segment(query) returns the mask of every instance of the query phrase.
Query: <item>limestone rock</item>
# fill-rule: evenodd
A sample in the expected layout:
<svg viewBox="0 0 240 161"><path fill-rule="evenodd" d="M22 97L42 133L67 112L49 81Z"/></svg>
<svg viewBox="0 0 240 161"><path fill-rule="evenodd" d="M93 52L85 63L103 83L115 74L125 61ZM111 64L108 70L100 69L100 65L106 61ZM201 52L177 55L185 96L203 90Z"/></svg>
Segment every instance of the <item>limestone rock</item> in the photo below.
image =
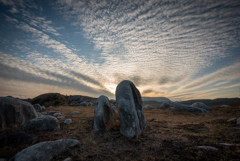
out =
<svg viewBox="0 0 240 161"><path fill-rule="evenodd" d="M136 137L142 133L142 132L146 127L147 126L144 114L141 95L139 91L132 82L128 80L124 80L117 86L116 93L116 97L117 107L119 111L120 125L120 130L121 134L129 138L131 138Z"/></svg>
<svg viewBox="0 0 240 161"><path fill-rule="evenodd" d="M37 113L33 106L29 103L12 97L0 97L0 130L4 130L6 128L11 128L16 125L19 126L23 125L26 122L34 118L38 117Z"/></svg>
<svg viewBox="0 0 240 161"><path fill-rule="evenodd" d="M36 118L29 121L22 126L22 129L25 130L44 131L52 131L59 130L60 128L59 122L58 121L55 117L51 116L41 116L43 117Z"/></svg>
<svg viewBox="0 0 240 161"><path fill-rule="evenodd" d="M54 156L58 155L69 148L76 146L78 143L79 145L79 141L75 139L59 139L61 140L51 141L47 141L38 143L27 148L17 153L14 157L9 160L11 161L50 161Z"/></svg>
<svg viewBox="0 0 240 161"><path fill-rule="evenodd" d="M54 116L55 113L61 113L58 111L50 111L49 110L48 115Z"/></svg>
<svg viewBox="0 0 240 161"><path fill-rule="evenodd" d="M100 131L105 130L106 126L113 118L115 112L110 103L108 97L102 95L98 98L97 102L98 102L96 106L95 105L94 116L94 124L93 129L96 131Z"/></svg>

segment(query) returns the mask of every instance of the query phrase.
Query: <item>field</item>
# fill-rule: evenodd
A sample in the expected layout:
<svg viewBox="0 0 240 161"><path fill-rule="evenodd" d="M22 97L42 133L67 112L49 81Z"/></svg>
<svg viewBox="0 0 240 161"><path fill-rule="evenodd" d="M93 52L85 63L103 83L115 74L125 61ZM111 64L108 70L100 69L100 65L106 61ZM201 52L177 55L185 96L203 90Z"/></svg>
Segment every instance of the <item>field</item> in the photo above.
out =
<svg viewBox="0 0 240 161"><path fill-rule="evenodd" d="M240 160L240 126L235 123L227 122L228 118L240 118L240 108L237 106L229 108L213 107L209 114L198 114L179 112L173 112L168 109L163 110L145 109L144 110L147 121L147 127L143 134L137 138L131 139L126 138L120 134L120 123L117 114L115 119L105 132L95 133L93 129L94 107L82 107L60 106L58 107L48 108L47 111L54 110L60 111L68 118L73 118L73 123L69 125L66 125L62 122L65 120L60 120L61 131L51 132L27 132L39 136L36 140L30 144L16 145L2 145L0 149L0 158L10 159L15 153L28 146L42 141L53 140L68 138L78 139L80 143L79 145L66 151L60 155L56 156L53 160L60 160L61 161L70 156L74 160L92 161L95 160L130 160L144 160L148 161L153 160L214 160L218 161L223 160ZM212 146L218 149L216 150L208 150L200 149L196 146ZM81 113L70 116L69 113L73 111L78 111ZM224 145L221 143L228 143L232 145Z"/></svg>

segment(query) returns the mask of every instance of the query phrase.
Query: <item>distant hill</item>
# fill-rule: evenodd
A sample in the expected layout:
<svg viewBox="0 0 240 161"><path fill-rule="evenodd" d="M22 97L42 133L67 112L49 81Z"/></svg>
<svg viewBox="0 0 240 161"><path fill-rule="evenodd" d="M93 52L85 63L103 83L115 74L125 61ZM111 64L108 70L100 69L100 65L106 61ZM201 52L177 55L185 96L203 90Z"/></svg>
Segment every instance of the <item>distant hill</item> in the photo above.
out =
<svg viewBox="0 0 240 161"><path fill-rule="evenodd" d="M195 102L201 102L207 104L205 105L213 106L225 104L233 106L240 105L240 98L218 98L216 99L212 99L214 100L208 99L196 99L192 100L182 101L179 103L190 105L194 103Z"/></svg>
<svg viewBox="0 0 240 161"><path fill-rule="evenodd" d="M145 103L147 101L158 102L173 102L171 100L165 97L142 97L142 99Z"/></svg>
<svg viewBox="0 0 240 161"><path fill-rule="evenodd" d="M30 102L30 103L34 104L38 104L43 105L47 107L52 106L67 105L68 103L68 102L65 96L59 93L45 93L47 94L43 94L38 96L34 98L29 100Z"/></svg>

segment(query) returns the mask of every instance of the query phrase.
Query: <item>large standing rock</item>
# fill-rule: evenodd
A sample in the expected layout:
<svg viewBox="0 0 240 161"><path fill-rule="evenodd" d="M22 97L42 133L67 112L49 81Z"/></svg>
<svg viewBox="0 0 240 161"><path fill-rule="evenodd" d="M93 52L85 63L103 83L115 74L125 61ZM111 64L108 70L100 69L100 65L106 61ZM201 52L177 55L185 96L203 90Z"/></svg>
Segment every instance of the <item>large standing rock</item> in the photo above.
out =
<svg viewBox="0 0 240 161"><path fill-rule="evenodd" d="M51 116L41 116L43 117L39 117L31 120L24 124L22 127L23 130L27 130L42 131L50 131L59 130L60 128L59 122L55 117Z"/></svg>
<svg viewBox="0 0 240 161"><path fill-rule="evenodd" d="M26 122L38 116L34 108L30 103L11 97L0 97L0 130L2 130L6 128L10 128L14 126L15 125L20 126Z"/></svg>
<svg viewBox="0 0 240 161"><path fill-rule="evenodd" d="M119 111L120 125L120 133L129 138L132 138L137 136L141 134L142 130L146 129L146 122L143 109L142 102L141 94L132 82L128 80L124 80L117 86L116 93L116 98L117 106Z"/></svg>
<svg viewBox="0 0 240 161"><path fill-rule="evenodd" d="M79 141L75 139L62 139L54 141L49 141L41 142L37 144L31 146L17 153L10 161L50 161L54 156L58 155L67 149L71 147L73 147L80 143L79 142Z"/></svg>
<svg viewBox="0 0 240 161"><path fill-rule="evenodd" d="M95 105L94 116L94 125L93 127L95 131L100 131L105 130L106 126L113 118L115 112L110 103L108 97L102 95L98 98L97 102L98 102L96 106Z"/></svg>

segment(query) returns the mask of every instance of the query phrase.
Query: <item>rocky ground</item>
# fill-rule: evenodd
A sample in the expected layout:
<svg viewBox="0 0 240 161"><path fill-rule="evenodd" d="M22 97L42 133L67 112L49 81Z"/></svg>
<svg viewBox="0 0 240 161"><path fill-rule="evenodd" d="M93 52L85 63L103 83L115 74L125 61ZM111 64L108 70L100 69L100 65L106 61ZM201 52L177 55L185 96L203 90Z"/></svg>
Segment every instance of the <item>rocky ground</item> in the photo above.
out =
<svg viewBox="0 0 240 161"><path fill-rule="evenodd" d="M69 156L73 160L129 160L214 160L239 160L240 156L240 125L234 120L227 121L232 118L240 118L240 111L239 104L233 107L225 108L218 106L213 107L211 111L207 114L195 114L187 112L173 112L168 109L161 110L157 110L153 108L148 108L144 110L147 121L147 127L143 134L137 138L133 139L129 139L121 135L119 130L121 125L117 116L114 121L105 132L95 133L93 129L94 107L64 106L60 106L46 109L46 111L60 111L65 115L65 119L60 120L60 130L51 132L37 132L29 131L26 133L38 136L32 142L25 144L6 144L2 142L0 148L0 158L4 158L8 160L18 152L25 148L38 142L69 138L79 140L80 144L72 148L53 158L53 160L63 160ZM68 125L62 122L67 118L71 118L73 122ZM13 132L13 129L1 133L0 136ZM79 111L79 114L69 115L73 111Z"/></svg>

